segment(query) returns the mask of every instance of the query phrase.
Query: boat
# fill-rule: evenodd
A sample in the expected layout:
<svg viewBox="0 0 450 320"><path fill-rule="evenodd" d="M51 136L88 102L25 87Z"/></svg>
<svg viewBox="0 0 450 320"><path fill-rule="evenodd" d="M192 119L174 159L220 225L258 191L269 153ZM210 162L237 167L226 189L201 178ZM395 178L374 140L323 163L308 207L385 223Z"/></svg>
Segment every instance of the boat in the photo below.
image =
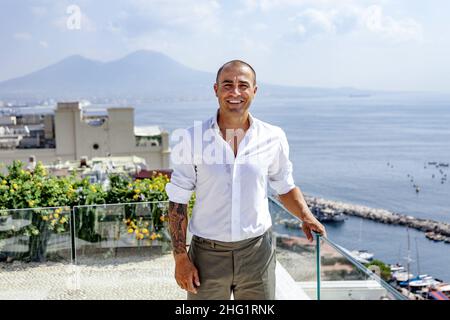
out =
<svg viewBox="0 0 450 320"><path fill-rule="evenodd" d="M392 275L392 279L400 284L400 283L405 282L414 278L415 278L413 274L406 272L408 271L403 270L402 271L398 271L393 273Z"/></svg>
<svg viewBox="0 0 450 320"><path fill-rule="evenodd" d="M345 221L346 220L346 216L342 213L339 214L331 216L319 216L315 217L321 222L334 223L341 223Z"/></svg>
<svg viewBox="0 0 450 320"><path fill-rule="evenodd" d="M314 216L321 222L334 223L341 223L345 221L346 220L346 216L341 212L337 212L333 210L328 208L320 209L316 208L313 212Z"/></svg>
<svg viewBox="0 0 450 320"><path fill-rule="evenodd" d="M450 299L447 295L440 291L429 291L428 294L427 298L430 300L450 300Z"/></svg>
<svg viewBox="0 0 450 320"><path fill-rule="evenodd" d="M444 235L440 234L436 234L435 232L431 231L429 232L428 232L424 235L429 239L435 241L445 241L446 239L446 237Z"/></svg>
<svg viewBox="0 0 450 320"><path fill-rule="evenodd" d="M441 282L441 283L434 285L432 285L429 289L429 294L433 293L437 293L439 294L435 295L429 298L431 299L440 300L450 300L450 284L448 283ZM442 296L443 294L445 297L444 299ZM438 299L436 299L436 295L438 297Z"/></svg>
<svg viewBox="0 0 450 320"><path fill-rule="evenodd" d="M286 228L295 229L299 229L301 226L301 224L299 220L293 218L291 219L283 219L279 221L279 223L284 225Z"/></svg>
<svg viewBox="0 0 450 320"><path fill-rule="evenodd" d="M392 265L389 266L392 273L403 271L405 271L405 269L402 265L397 263L398 264Z"/></svg>
<svg viewBox="0 0 450 320"><path fill-rule="evenodd" d="M426 274L422 274L414 277L414 276L409 278L409 280L400 281L399 284L400 286L405 287L410 285L410 283L420 281L426 278L429 278L430 276ZM417 287L420 287L420 283L417 283ZM399 281L398 279L397 281Z"/></svg>
<svg viewBox="0 0 450 320"><path fill-rule="evenodd" d="M341 246L338 246L340 249L352 257L357 261L363 264L365 264L369 263L371 259L372 260L374 255L366 250L356 250L350 251L347 249ZM370 260L366 259L366 258L370 258Z"/></svg>
<svg viewBox="0 0 450 320"><path fill-rule="evenodd" d="M430 276L426 276L421 279L417 280L410 280L409 285L410 288L412 289L416 289L416 290L424 287L428 287L442 283Z"/></svg>
<svg viewBox="0 0 450 320"><path fill-rule="evenodd" d="M362 263L369 263L372 259L373 261L374 254L369 252L366 250L354 250L349 253L356 259L356 260Z"/></svg>

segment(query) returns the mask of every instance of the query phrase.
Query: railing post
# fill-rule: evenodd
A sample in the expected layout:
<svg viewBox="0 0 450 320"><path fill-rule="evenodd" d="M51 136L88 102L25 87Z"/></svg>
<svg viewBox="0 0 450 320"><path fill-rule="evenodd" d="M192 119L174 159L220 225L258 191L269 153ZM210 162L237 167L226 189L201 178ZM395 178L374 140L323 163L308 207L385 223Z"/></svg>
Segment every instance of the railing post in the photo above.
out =
<svg viewBox="0 0 450 320"><path fill-rule="evenodd" d="M75 233L75 206L73 206L71 210L70 228L71 232L70 231L71 237L71 252L72 264L77 264L76 261L76 252Z"/></svg>
<svg viewBox="0 0 450 320"><path fill-rule="evenodd" d="M321 287L321 275L320 250L320 234L316 234L316 262L317 282L317 300L319 300L321 299L320 295Z"/></svg>

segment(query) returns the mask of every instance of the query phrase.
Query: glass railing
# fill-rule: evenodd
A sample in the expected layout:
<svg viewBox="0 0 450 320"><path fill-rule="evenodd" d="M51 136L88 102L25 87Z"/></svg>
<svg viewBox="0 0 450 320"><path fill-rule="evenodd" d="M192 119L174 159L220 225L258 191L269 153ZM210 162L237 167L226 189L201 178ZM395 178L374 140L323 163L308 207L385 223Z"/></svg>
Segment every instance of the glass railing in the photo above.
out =
<svg viewBox="0 0 450 320"><path fill-rule="evenodd" d="M112 204L81 206L75 206L73 211L74 245L74 264L84 264L95 263L99 261L114 263L127 257L146 257L157 254L158 255L170 252L171 248L168 230L168 201L162 202L147 202Z"/></svg>
<svg viewBox="0 0 450 320"><path fill-rule="evenodd" d="M157 299L185 299L187 294L177 286L174 277L174 261L171 252L170 236L168 232L168 202L163 201L83 206L77 206L71 208L43 208L0 211L0 299Z"/></svg>
<svg viewBox="0 0 450 320"><path fill-rule="evenodd" d="M67 207L57 207L47 208L0 210L0 299L51 299L54 288L64 286L67 279L66 269L72 264L71 253L71 210ZM49 271L53 276L48 277Z"/></svg>
<svg viewBox="0 0 450 320"><path fill-rule="evenodd" d="M301 224L299 220L295 218L287 211L273 198L269 198L269 208L272 218L272 224L273 244L275 245L277 262L276 272L277 282L276 298L279 299L295 300L299 299L304 300L315 300L317 296L316 286L318 279L317 275L316 246L307 239L300 229ZM301 286L307 286L308 290Z"/></svg>
<svg viewBox="0 0 450 320"><path fill-rule="evenodd" d="M321 299L336 300L400 300L407 299L387 283L378 275L380 269L371 271L358 261L345 249L339 246L327 238L318 237L320 241L320 294Z"/></svg>
<svg viewBox="0 0 450 320"><path fill-rule="evenodd" d="M285 281L290 287L294 288L298 294L305 295L311 299L324 300L402 300L406 298L374 272L368 269L354 258L346 249L339 246L329 239L317 235L313 245L303 236L300 219L289 213L277 199L270 197L269 202L272 218L274 235L277 240L277 260L292 278Z"/></svg>
<svg viewBox="0 0 450 320"><path fill-rule="evenodd" d="M0 261L9 262L17 261L38 262L50 261L59 262L71 262L71 240L70 228L71 210L67 207L47 207L44 208L0 210Z"/></svg>
<svg viewBox="0 0 450 320"><path fill-rule="evenodd" d="M174 266L168 229L168 202L139 202L129 203L81 206L70 208L41 208L0 211L0 299L186 299L186 293L177 286L174 280ZM401 294L357 261L345 250L329 239L319 237L312 243L307 240L300 228L301 221L291 214L274 198L269 198L269 205L273 223L273 244L276 248L277 266L276 299L404 299Z"/></svg>
<svg viewBox="0 0 450 320"><path fill-rule="evenodd" d="M99 299L137 300L142 299L186 299L186 293L179 288L174 278L174 261L171 252L171 243L168 228L168 201L165 202L149 202L83 206L74 207L73 213L74 229L74 249L74 264L71 274L71 289L72 297L80 298Z"/></svg>

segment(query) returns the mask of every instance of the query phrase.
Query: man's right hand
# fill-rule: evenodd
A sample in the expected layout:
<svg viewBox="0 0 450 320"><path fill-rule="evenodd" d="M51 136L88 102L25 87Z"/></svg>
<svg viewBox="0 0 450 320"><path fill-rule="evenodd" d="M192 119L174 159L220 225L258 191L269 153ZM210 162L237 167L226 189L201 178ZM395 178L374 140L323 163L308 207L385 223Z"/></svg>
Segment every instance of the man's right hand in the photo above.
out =
<svg viewBox="0 0 450 320"><path fill-rule="evenodd" d="M196 287L200 286L198 271L194 264L190 260L187 254L179 254L175 256L175 277L176 281L181 288L196 295L197 292Z"/></svg>

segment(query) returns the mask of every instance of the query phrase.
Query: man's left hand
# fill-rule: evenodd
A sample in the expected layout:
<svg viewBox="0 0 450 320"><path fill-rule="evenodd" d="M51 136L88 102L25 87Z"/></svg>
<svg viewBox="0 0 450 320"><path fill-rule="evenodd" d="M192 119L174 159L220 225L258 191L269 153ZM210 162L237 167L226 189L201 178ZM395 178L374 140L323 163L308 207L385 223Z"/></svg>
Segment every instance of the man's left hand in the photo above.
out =
<svg viewBox="0 0 450 320"><path fill-rule="evenodd" d="M313 231L319 234L324 237L327 237L326 231L324 226L316 219L315 218L310 220L302 222L302 229L305 234L307 238L310 242L313 242L314 238L312 234L312 230Z"/></svg>

